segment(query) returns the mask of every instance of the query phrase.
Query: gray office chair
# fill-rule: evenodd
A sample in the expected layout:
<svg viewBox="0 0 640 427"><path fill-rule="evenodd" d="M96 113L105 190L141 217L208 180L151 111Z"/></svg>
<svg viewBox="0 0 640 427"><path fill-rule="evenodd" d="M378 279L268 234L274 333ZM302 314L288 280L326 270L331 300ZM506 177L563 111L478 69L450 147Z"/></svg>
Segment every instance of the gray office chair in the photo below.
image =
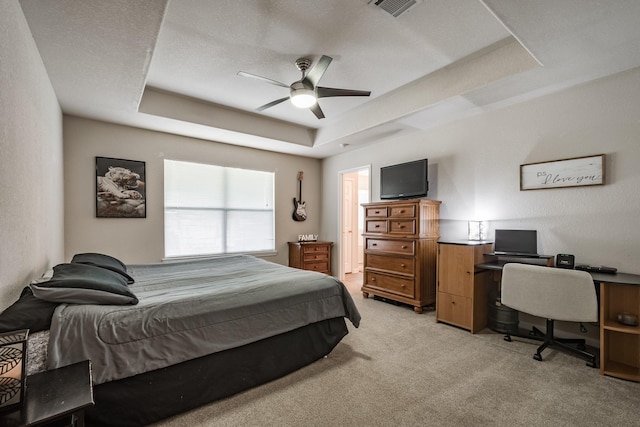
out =
<svg viewBox="0 0 640 427"><path fill-rule="evenodd" d="M511 335L542 341L534 357L538 362L542 360L541 352L547 347L554 347L569 351L586 359L588 366L596 368L596 356L585 350L585 341L581 339L566 339L554 337L554 320L578 322L594 322L598 320L598 305L595 287L591 275L583 271L513 263L508 263L503 267L501 286L501 303L515 310L544 318L546 319L546 333L542 333L539 329L535 328L527 335L507 334L504 339L511 342Z"/></svg>

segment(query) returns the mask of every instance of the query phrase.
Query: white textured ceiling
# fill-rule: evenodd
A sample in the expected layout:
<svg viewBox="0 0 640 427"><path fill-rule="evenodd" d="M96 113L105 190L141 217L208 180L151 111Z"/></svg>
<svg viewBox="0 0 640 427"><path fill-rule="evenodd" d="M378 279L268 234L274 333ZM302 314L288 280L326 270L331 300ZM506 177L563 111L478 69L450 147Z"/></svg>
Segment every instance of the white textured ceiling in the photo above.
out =
<svg viewBox="0 0 640 427"><path fill-rule="evenodd" d="M64 113L228 143L315 157L325 157L349 149L535 97L618 72L640 66L640 0L521 0L423 0L396 19L367 0L133 0L59 0L55 1L21 0L20 2ZM322 54L334 58L319 84L324 86L372 91L371 97L322 98L319 102L327 118L319 120L309 111L295 108L288 101L259 113L256 107L288 95L287 89L237 75L240 70L289 84L301 77L294 63L300 56L316 61Z"/></svg>

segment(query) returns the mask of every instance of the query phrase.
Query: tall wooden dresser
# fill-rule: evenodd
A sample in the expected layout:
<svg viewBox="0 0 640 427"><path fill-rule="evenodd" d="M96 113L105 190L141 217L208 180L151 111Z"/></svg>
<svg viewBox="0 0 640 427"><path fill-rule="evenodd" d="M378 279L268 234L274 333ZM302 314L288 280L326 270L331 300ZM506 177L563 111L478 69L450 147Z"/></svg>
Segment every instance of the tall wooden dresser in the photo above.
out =
<svg viewBox="0 0 640 427"><path fill-rule="evenodd" d="M331 247L334 242L315 241L311 242L288 242L289 248L289 266L295 268L319 272L331 275Z"/></svg>
<svg viewBox="0 0 640 427"><path fill-rule="evenodd" d="M439 213L440 201L417 199L407 200L379 202L363 204L365 216L364 241L364 283L361 289L365 298L371 294L388 299L412 305L416 313L421 313L426 305L434 304L436 300L436 276L437 242L439 238Z"/></svg>

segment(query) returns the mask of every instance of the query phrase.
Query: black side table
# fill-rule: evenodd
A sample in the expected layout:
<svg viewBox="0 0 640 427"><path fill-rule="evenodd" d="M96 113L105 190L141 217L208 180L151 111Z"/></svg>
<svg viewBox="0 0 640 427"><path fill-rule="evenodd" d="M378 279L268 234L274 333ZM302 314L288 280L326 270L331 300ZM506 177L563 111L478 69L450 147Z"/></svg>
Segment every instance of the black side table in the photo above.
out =
<svg viewBox="0 0 640 427"><path fill-rule="evenodd" d="M84 408L94 405L91 369L91 362L87 360L64 367L35 374L27 377L26 382L26 393L24 405L20 409L0 415L0 427L61 425L65 426L84 427Z"/></svg>

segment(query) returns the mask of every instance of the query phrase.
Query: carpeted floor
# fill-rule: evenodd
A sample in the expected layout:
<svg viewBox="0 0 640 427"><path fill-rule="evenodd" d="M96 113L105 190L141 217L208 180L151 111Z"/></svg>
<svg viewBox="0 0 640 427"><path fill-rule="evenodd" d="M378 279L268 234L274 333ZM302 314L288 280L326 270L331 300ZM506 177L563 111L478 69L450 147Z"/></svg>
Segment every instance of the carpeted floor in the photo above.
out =
<svg viewBox="0 0 640 427"><path fill-rule="evenodd" d="M640 426L640 384L599 375L598 370L586 366L583 360L552 350L545 350L542 363L531 358L537 344L524 341L505 342L502 335L486 330L477 335L435 321L435 312L427 310L419 316L410 308L362 298L357 286L349 286L363 317L361 327L355 330L349 323L350 333L328 356L286 377L156 424L156 426L485 426Z"/></svg>

